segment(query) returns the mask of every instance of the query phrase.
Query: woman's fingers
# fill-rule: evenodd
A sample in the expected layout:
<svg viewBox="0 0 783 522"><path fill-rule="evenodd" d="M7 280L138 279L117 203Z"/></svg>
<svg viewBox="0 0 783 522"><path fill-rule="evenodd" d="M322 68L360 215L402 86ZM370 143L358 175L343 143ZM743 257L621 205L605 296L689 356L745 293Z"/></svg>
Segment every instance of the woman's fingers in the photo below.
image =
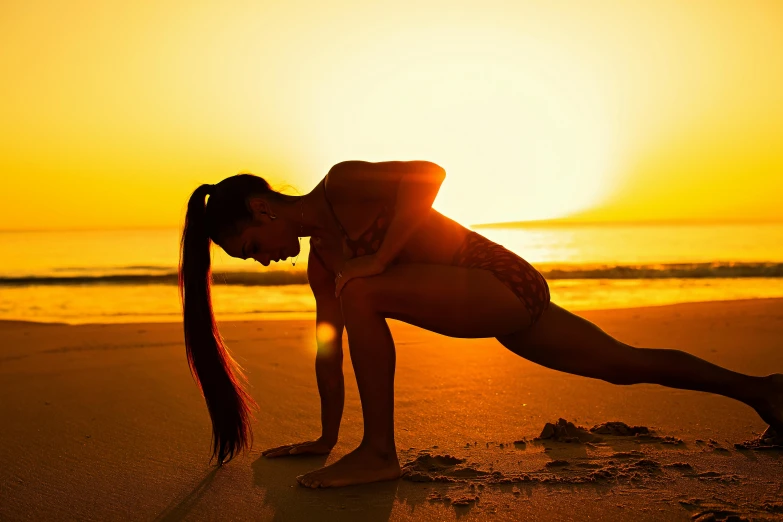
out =
<svg viewBox="0 0 783 522"><path fill-rule="evenodd" d="M272 458L280 456L283 456L300 453L307 453L301 449L311 443L300 443L290 444L267 450L261 453L263 455Z"/></svg>
<svg viewBox="0 0 783 522"><path fill-rule="evenodd" d="M336 278L335 297L339 297L342 289L348 279L342 274Z"/></svg>
<svg viewBox="0 0 783 522"><path fill-rule="evenodd" d="M305 446L300 444L296 444L288 448L284 448L269 454L266 456L271 458L278 457L284 457L287 455L295 455L305 453L310 453L305 449Z"/></svg>
<svg viewBox="0 0 783 522"><path fill-rule="evenodd" d="M284 449L289 448L295 445L296 444L286 444L288 445L284 445L268 449L263 451L261 455L265 455Z"/></svg>
<svg viewBox="0 0 783 522"><path fill-rule="evenodd" d="M262 455L271 452L293 445L294 444L286 444L288 445L283 445L267 449L262 452Z"/></svg>
<svg viewBox="0 0 783 522"><path fill-rule="evenodd" d="M269 458L273 458L283 456L302 454L322 454L327 453L332 449L317 442L305 442L303 443L291 444L270 449L264 451L261 454Z"/></svg>
<svg viewBox="0 0 783 522"><path fill-rule="evenodd" d="M290 449L288 448L283 448L283 449L273 452L269 453L265 455L267 458L273 458L281 456L285 456L289 454Z"/></svg>

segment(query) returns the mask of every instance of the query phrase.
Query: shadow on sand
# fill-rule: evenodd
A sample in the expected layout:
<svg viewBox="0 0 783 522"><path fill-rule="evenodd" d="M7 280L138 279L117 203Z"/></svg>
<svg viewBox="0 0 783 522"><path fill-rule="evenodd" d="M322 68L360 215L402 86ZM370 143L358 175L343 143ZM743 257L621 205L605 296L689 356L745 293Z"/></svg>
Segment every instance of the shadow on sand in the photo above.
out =
<svg viewBox="0 0 783 522"><path fill-rule="evenodd" d="M339 521L387 521L390 517L400 480L337 488L311 489L300 486L296 481L297 476L324 466L328 456L302 456L269 459L261 455L252 465L254 484L265 490L264 505L270 505L274 510L274 521L300 520Z"/></svg>
<svg viewBox="0 0 783 522"><path fill-rule="evenodd" d="M214 467L188 495L182 500L177 503L167 506L154 520L157 522L169 522L181 520L197 505L202 496L208 491L210 485L220 468Z"/></svg>

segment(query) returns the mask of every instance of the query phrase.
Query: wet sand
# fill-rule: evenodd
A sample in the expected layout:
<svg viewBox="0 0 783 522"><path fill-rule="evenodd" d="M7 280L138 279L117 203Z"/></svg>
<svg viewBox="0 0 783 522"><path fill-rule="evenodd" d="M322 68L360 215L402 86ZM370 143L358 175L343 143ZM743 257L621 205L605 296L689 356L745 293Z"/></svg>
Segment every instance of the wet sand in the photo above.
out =
<svg viewBox="0 0 783 522"><path fill-rule="evenodd" d="M621 386L551 370L519 358L492 339L453 339L389 320L397 345L396 396L396 438L404 477L395 481L328 490L308 490L297 485L295 477L339 458L359 444L362 431L360 402L347 348L345 364L346 400L340 439L330 456L268 459L259 455L265 448L312 438L320 433L320 408L314 370L314 325L312 321L265 321L219 322L221 333L249 376L252 394L261 407L254 422L254 449L220 469L209 466L210 425L206 408L190 375L185 358L181 323L67 325L0 321L0 457L0 519L161 520L197 519L265 520L503 520L640 519L644 520L775 519L783 518L783 454L779 448L735 446L759 435L767 426L749 406L721 396L648 384ZM736 371L760 376L783 370L783 299L759 299L584 312L579 313L619 339L639 347L680 349Z"/></svg>

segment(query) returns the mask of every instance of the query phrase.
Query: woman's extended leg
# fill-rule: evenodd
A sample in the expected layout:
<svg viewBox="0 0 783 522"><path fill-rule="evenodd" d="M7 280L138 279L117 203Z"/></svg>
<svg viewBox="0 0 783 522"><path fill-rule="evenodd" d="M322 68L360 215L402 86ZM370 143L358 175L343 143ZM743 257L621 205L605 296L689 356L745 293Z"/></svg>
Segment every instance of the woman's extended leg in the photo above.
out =
<svg viewBox="0 0 783 522"><path fill-rule="evenodd" d="M510 335L498 336L498 340L511 351L535 363L564 372L595 378L622 385L645 383L659 384L669 387L715 393L738 400L754 408L761 417L779 433L783 434L781 415L783 411L783 375L777 374L764 377L747 375L729 370L685 352L673 349L636 348L621 342L606 333L594 324L565 310L554 303L550 303L548 308L533 327Z"/></svg>

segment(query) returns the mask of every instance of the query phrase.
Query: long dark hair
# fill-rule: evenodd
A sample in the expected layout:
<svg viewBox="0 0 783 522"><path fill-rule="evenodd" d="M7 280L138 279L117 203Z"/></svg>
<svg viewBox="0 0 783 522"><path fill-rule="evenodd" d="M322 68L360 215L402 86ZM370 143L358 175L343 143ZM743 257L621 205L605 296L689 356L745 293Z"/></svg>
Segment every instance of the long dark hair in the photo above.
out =
<svg viewBox="0 0 783 522"><path fill-rule="evenodd" d="M251 174L239 174L225 179L216 185L201 185L190 195L180 245L179 276L179 292L183 312L186 353L191 372L205 399L212 423L212 458L217 457L218 465L228 462L240 451L252 447L251 409L259 407L243 387L248 383L240 366L231 356L217 328L211 304L211 263L210 240L220 245L229 236L241 233L243 227L251 223L254 217L245 200L252 195L261 195L282 201L292 197L272 190L265 179Z"/></svg>

